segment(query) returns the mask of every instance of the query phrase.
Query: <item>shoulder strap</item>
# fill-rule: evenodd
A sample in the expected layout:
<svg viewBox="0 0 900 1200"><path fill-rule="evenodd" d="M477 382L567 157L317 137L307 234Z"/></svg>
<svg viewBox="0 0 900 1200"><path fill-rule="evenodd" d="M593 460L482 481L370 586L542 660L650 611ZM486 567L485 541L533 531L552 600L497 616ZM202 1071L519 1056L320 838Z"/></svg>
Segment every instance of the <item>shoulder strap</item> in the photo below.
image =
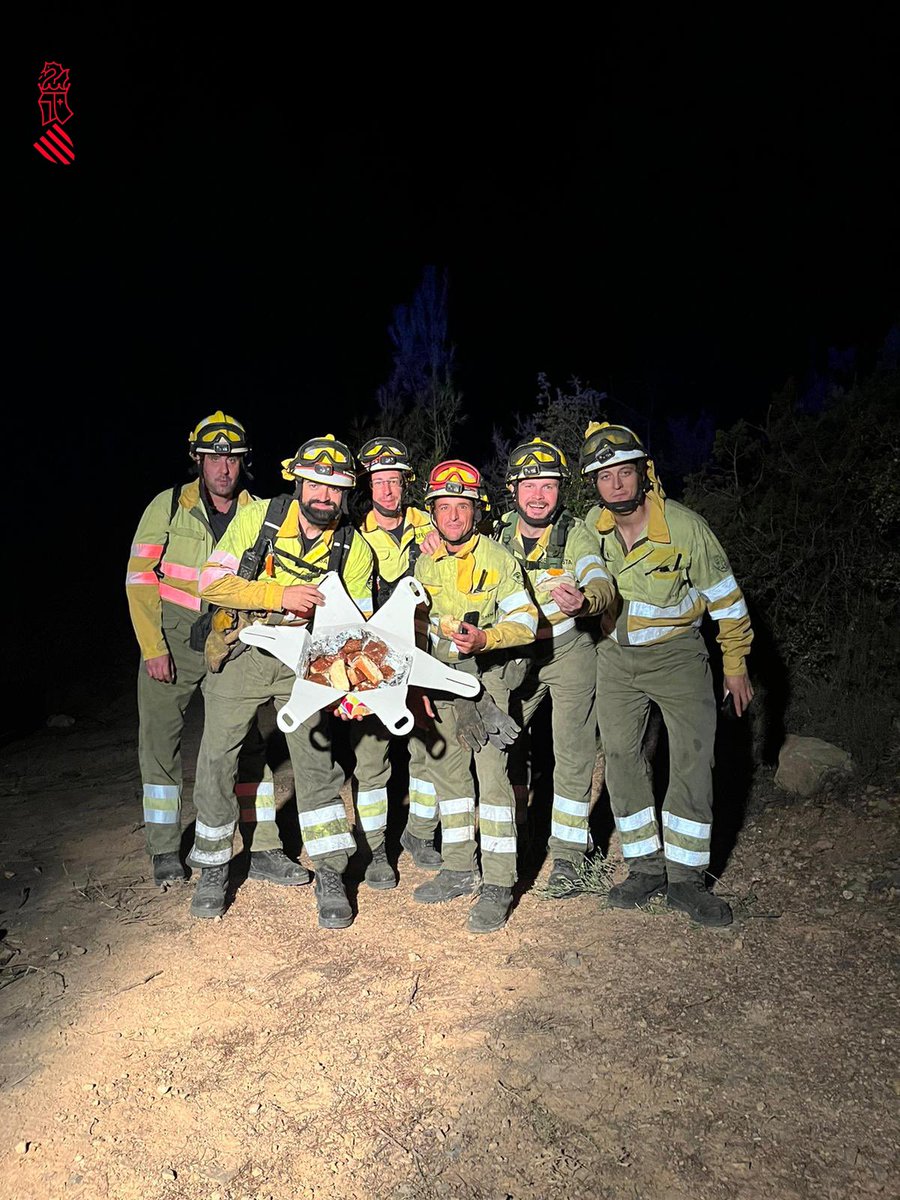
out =
<svg viewBox="0 0 900 1200"><path fill-rule="evenodd" d="M356 530L348 520L344 519L335 530L329 555L327 570L336 572L343 577L343 571Z"/></svg>
<svg viewBox="0 0 900 1200"><path fill-rule="evenodd" d="M178 508L184 484L177 484L172 490L172 495L169 519L169 525L172 521Z"/></svg>
<svg viewBox="0 0 900 1200"><path fill-rule="evenodd" d="M574 524L574 518L570 512L564 509L558 520L553 526L548 548L562 559L568 535Z"/></svg>
<svg viewBox="0 0 900 1200"><path fill-rule="evenodd" d="M408 566L405 575L410 576L414 574L415 565L421 553L421 545L414 537L409 545L408 550Z"/></svg>
<svg viewBox="0 0 900 1200"><path fill-rule="evenodd" d="M239 578L247 580L256 580L268 545L272 543L283 522L293 497L287 493L271 498L258 536L253 546L244 551L237 573Z"/></svg>

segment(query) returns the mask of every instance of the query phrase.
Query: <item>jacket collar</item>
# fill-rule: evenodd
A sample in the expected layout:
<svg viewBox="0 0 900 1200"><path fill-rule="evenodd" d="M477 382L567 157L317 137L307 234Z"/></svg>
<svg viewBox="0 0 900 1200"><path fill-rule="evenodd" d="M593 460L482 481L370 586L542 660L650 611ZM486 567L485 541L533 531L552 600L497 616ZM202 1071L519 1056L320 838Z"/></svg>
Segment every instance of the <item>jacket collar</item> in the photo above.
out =
<svg viewBox="0 0 900 1200"><path fill-rule="evenodd" d="M665 515L665 501L655 489L647 493L645 501L648 519L646 537L648 541L658 543L671 544L671 535ZM614 514L608 509L602 507L599 517L596 522L596 530L602 535L611 533L615 526Z"/></svg>

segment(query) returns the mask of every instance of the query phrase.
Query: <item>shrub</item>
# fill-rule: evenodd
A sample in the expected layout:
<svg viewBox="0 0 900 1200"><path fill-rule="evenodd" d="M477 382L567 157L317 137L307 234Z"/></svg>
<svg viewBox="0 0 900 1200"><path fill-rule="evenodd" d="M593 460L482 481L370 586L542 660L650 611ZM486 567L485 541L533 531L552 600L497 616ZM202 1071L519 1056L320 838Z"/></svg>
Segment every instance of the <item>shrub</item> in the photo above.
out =
<svg viewBox="0 0 900 1200"><path fill-rule="evenodd" d="M753 611L763 612L771 637L769 660L751 659L751 670L772 670L775 654L783 664L787 685L786 725L796 731L820 736L844 746L866 765L873 766L891 743L891 719L897 709L898 613L900 503L897 486L900 445L896 420L900 390L900 373L882 370L850 390L833 392L817 411L802 411L791 388L775 398L762 428L740 421L727 431L718 431L710 464L686 480L685 502L705 517L724 544Z"/></svg>

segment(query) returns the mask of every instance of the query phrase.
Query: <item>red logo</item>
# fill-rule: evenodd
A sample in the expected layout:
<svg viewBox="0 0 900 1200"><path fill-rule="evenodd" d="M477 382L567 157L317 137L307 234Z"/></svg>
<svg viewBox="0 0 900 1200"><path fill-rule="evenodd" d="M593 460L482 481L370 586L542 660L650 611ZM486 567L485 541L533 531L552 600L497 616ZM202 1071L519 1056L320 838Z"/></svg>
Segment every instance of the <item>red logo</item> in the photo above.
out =
<svg viewBox="0 0 900 1200"><path fill-rule="evenodd" d="M45 133L32 145L50 163L68 165L75 159L73 140L61 127L74 115L67 100L70 84L68 69L56 62L46 62L38 78L39 108Z"/></svg>

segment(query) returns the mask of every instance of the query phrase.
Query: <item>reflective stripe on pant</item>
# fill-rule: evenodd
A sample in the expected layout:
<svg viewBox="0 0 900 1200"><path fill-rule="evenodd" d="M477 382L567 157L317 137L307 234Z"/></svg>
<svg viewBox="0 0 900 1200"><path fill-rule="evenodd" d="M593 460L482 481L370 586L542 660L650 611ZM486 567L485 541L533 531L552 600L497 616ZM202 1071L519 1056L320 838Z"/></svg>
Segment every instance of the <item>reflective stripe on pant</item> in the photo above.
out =
<svg viewBox="0 0 900 1200"><path fill-rule="evenodd" d="M275 658L253 647L225 665L221 673L208 675L204 687L206 718L198 759L194 798L197 813L196 836L190 860L198 865L217 865L230 861L238 806L233 789L239 752L259 706L273 697L278 710L288 699L296 676ZM330 715L317 713L285 737L293 766L299 818L304 844L315 864L324 863L341 873L346 867L348 855L355 847L339 793L345 777L332 754ZM252 849L275 849L281 846L272 806L272 819L257 821Z"/></svg>
<svg viewBox="0 0 900 1200"><path fill-rule="evenodd" d="M182 781L181 747L185 712L196 691L202 687L206 671L205 658L189 646L190 628L195 615L163 604L163 626L175 667L175 683L169 684L150 679L142 661L138 679L139 759L143 784L143 807L147 852L152 855L179 851L181 837ZM236 792L240 806L240 821L250 826L275 819L274 781L265 760L266 745L255 720L241 750ZM266 844L264 831L261 838L248 833L256 849L275 848Z"/></svg>
<svg viewBox="0 0 900 1200"><path fill-rule="evenodd" d="M384 845L388 814L388 783L391 775L390 750L390 736L382 723L375 717L368 717L361 721L351 723L350 734L356 760L354 798L357 820L357 841L372 851Z"/></svg>
<svg viewBox="0 0 900 1200"><path fill-rule="evenodd" d="M550 695L554 761L553 789L554 793L548 849L550 858L580 864L589 846L588 827L596 753L596 714L595 710L596 648L588 634L581 633L559 647L536 645L531 649L532 661L528 676L514 697L521 703L523 727L527 728L544 698ZM510 770L515 784L527 790L528 768L525 753L527 742L523 737L510 750Z"/></svg>
<svg viewBox="0 0 900 1200"><path fill-rule="evenodd" d="M204 657L190 648L189 633L195 614L184 614L163 603L163 628L175 668L175 682L167 683L149 678L143 660L139 667L137 692L139 727L138 744L139 763L143 787L143 810L147 851L152 855L179 851L181 835L182 763L181 750L185 711L207 672Z"/></svg>
<svg viewBox="0 0 900 1200"><path fill-rule="evenodd" d="M473 755L457 743L455 733L456 723L453 701L431 700L437 714L437 724L428 731L416 727L410 737L410 811L407 827L413 836L425 839L433 837L439 819L442 831L441 852L444 868L456 871L475 870L476 861L474 781L471 770ZM479 792L479 824L482 874L486 883L509 887L516 881L516 835L513 792L508 775L506 753L487 744L474 756ZM497 704L504 712L508 711L509 697L494 671L489 671L482 680Z"/></svg>
<svg viewBox="0 0 900 1200"><path fill-rule="evenodd" d="M597 710L606 758L606 779L623 853L632 871L657 871L664 865L670 881L694 878L708 866L712 813L712 771L716 722L716 711L707 651L700 635L690 632L665 643L625 648L608 639L598 646L597 675ZM652 699L659 707L669 736L669 784L663 807L662 843L656 818L650 771L641 751Z"/></svg>

